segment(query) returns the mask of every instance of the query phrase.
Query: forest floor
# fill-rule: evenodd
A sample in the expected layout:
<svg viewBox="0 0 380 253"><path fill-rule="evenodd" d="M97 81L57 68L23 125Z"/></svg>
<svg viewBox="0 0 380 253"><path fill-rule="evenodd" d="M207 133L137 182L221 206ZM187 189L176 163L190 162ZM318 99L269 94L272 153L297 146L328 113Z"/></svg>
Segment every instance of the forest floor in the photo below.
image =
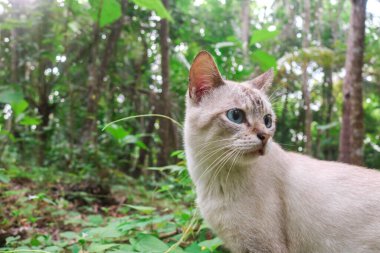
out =
<svg viewBox="0 0 380 253"><path fill-rule="evenodd" d="M14 166L8 169L0 171L0 252L149 252L185 252L189 253L206 252L227 252L222 249L220 239L215 237L199 217L194 206L194 192L184 167L177 166L151 171L138 179L133 179L118 171L109 171L106 177L93 178L68 172L64 172L48 168L23 168Z"/></svg>

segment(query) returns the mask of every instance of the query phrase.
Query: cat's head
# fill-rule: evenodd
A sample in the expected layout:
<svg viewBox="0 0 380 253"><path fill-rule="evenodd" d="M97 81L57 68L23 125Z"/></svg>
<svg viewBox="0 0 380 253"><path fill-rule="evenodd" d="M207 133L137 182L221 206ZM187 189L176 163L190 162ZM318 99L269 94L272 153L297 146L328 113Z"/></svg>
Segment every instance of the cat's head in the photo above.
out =
<svg viewBox="0 0 380 253"><path fill-rule="evenodd" d="M196 152L203 152L207 154L211 152L220 153L230 150L245 156L254 158L265 154L265 150L271 141L275 131L275 115L272 109L271 104L265 92L271 84L273 80L273 71L270 70L252 80L239 83L231 81L223 80L215 63L211 55L204 50L196 56L190 70L187 100L185 131L186 131L185 142L189 146Z"/></svg>

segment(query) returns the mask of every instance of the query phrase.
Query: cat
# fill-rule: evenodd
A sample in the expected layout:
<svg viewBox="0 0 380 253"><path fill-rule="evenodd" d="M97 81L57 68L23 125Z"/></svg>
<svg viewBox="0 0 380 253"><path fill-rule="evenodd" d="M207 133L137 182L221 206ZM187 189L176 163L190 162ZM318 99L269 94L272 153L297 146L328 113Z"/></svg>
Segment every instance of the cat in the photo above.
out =
<svg viewBox="0 0 380 253"><path fill-rule="evenodd" d="M194 60L189 73L189 85L186 100L186 109L184 133L184 143L189 173L196 187L197 203L202 216L224 242L225 246L234 253L289 253L380 252L380 175L377 171L335 162L320 161L304 155L285 151L273 141L276 125L276 118L266 93L273 80L274 71L270 70L250 81L239 83L223 79L211 55L205 51L201 51Z"/></svg>

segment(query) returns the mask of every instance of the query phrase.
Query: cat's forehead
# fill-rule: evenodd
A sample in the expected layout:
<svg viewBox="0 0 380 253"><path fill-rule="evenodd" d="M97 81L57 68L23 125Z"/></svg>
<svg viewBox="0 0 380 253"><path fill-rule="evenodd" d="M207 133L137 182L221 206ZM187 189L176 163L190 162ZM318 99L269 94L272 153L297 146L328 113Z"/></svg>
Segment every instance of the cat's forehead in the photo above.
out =
<svg viewBox="0 0 380 253"><path fill-rule="evenodd" d="M265 94L259 90L256 89L250 86L250 84L244 83L239 83L228 81L227 84L229 87L233 100L233 102L247 110L257 111L262 112L270 109L270 104Z"/></svg>

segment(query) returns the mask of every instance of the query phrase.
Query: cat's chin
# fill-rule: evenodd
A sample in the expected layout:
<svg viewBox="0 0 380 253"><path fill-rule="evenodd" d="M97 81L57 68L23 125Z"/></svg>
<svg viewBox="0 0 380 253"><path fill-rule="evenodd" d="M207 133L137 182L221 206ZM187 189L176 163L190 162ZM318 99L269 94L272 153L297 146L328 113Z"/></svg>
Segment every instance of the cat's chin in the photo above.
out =
<svg viewBox="0 0 380 253"><path fill-rule="evenodd" d="M249 157L253 157L264 156L266 152L266 148L264 145L263 147L255 149L256 150L251 150L244 153L245 156Z"/></svg>

